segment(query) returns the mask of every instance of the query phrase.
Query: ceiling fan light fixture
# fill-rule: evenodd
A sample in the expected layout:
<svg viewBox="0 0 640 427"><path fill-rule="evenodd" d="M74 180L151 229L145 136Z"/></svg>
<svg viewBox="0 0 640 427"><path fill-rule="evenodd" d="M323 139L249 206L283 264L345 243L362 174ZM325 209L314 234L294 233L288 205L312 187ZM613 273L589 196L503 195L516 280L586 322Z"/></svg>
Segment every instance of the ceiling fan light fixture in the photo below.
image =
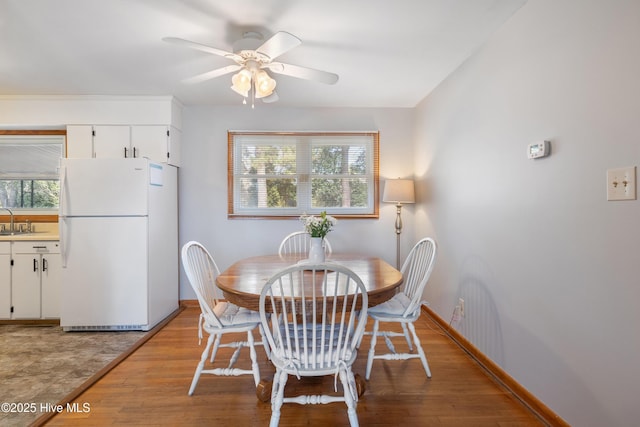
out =
<svg viewBox="0 0 640 427"><path fill-rule="evenodd" d="M233 51L226 50L175 37L164 37L164 41L185 46L234 61L236 65L230 65L206 72L187 80L191 83L199 82L236 72L232 77L231 89L243 97L243 104L246 104L246 100L251 94L252 106L256 98L262 98L263 103L270 103L278 100L278 96L275 90L276 82L266 70L272 73L328 84L335 84L338 80L337 74L306 67L276 62L274 60L302 43L300 39L285 31L279 31L264 41L261 32L248 31L243 34L243 38L235 44Z"/></svg>
<svg viewBox="0 0 640 427"><path fill-rule="evenodd" d="M272 94L276 86L276 81L268 75L266 71L262 70L258 72L257 71L254 84L255 84L256 98L262 98L268 96Z"/></svg>
<svg viewBox="0 0 640 427"><path fill-rule="evenodd" d="M252 76L250 71L245 68L242 69L232 77L232 84L231 89L238 93L246 98L248 94L251 87Z"/></svg>

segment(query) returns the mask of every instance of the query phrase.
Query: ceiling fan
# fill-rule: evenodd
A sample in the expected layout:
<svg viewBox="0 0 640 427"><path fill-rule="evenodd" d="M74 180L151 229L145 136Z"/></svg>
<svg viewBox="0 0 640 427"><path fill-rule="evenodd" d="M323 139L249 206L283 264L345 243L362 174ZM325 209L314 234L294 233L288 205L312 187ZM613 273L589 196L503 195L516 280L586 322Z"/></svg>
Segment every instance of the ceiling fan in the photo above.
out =
<svg viewBox="0 0 640 427"><path fill-rule="evenodd" d="M278 57L300 45L302 41L297 37L285 31L279 31L262 43L262 34L255 32L245 32L242 39L235 43L233 47L233 52L226 51L184 39L173 37L164 37L164 41L180 45L227 58L235 62L235 64L212 70L184 80L189 83L196 83L222 76L234 72L231 89L243 96L243 103L246 104L246 99L251 92L252 100L258 98L267 103L278 101L278 96L275 90L276 82L266 71L327 84L335 84L339 78L337 74L310 68L273 61Z"/></svg>

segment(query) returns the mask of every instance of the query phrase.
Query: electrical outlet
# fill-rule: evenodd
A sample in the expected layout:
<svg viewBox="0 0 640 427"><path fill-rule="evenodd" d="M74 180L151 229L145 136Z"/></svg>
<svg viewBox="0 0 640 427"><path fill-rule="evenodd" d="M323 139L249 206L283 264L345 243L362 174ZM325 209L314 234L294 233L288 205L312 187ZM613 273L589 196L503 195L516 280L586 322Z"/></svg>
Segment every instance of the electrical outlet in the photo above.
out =
<svg viewBox="0 0 640 427"><path fill-rule="evenodd" d="M459 299L458 305L459 309L459 313L460 317L465 317L465 312L464 299L460 298Z"/></svg>
<svg viewBox="0 0 640 427"><path fill-rule="evenodd" d="M607 170L607 201L620 200L636 200L636 166L631 167Z"/></svg>

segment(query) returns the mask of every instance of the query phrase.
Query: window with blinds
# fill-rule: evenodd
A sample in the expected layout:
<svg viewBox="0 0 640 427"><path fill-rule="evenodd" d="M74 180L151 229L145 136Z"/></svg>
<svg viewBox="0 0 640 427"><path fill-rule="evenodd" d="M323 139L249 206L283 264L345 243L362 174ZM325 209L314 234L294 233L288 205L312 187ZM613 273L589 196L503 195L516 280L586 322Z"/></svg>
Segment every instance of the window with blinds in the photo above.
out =
<svg viewBox="0 0 640 427"><path fill-rule="evenodd" d="M320 133L306 132L277 133L251 132L228 132L229 154L228 176L229 184L229 215L240 217L285 217L319 213L323 211L336 216L378 217L379 157L379 132Z"/></svg>
<svg viewBox="0 0 640 427"><path fill-rule="evenodd" d="M64 136L56 135L0 135L0 206L10 208L43 209L57 209L59 193L59 163L64 154Z"/></svg>

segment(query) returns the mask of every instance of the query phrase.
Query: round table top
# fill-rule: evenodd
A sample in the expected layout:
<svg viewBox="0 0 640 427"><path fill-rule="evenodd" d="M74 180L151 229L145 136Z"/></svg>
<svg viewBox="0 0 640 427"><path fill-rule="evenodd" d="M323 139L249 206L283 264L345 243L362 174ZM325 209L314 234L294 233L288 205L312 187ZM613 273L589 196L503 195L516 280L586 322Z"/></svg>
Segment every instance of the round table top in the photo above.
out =
<svg viewBox="0 0 640 427"><path fill-rule="evenodd" d="M305 256L293 255L282 257L275 255L268 255L242 259L232 265L217 277L216 282L227 300L239 306L255 310L259 310L259 299L263 286L276 272L305 258ZM366 255L347 253L335 253L327 257L327 261L335 262L352 270L360 277L366 288L370 307L377 305L391 298L402 283L403 278L400 272L380 258Z"/></svg>

